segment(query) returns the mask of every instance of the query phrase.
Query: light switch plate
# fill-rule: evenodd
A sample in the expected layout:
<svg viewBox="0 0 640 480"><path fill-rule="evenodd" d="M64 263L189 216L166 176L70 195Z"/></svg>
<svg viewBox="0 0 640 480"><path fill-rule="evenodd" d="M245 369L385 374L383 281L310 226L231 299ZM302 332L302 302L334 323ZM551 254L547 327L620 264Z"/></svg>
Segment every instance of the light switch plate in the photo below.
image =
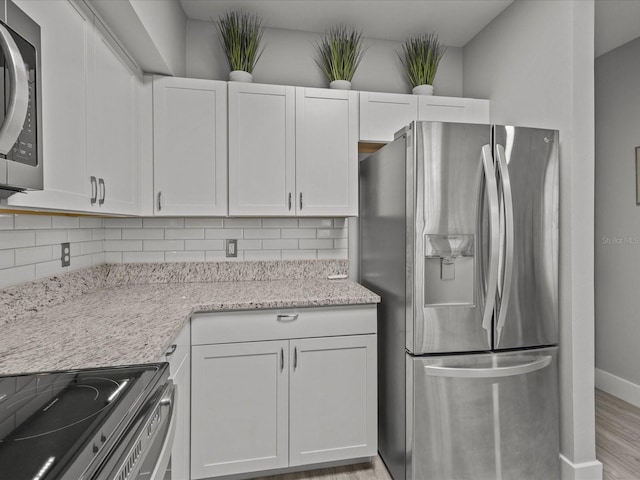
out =
<svg viewBox="0 0 640 480"><path fill-rule="evenodd" d="M65 243L61 243L61 266L64 267L70 266L70 243L66 242Z"/></svg>
<svg viewBox="0 0 640 480"><path fill-rule="evenodd" d="M227 239L225 245L226 258L227 257L237 257L237 239Z"/></svg>

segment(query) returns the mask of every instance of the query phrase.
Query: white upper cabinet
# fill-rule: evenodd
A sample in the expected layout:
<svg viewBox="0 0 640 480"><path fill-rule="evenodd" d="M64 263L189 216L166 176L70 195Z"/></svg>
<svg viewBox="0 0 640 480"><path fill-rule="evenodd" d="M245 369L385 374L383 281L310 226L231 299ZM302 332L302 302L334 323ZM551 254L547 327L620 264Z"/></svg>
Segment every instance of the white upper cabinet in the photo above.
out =
<svg viewBox="0 0 640 480"><path fill-rule="evenodd" d="M229 216L286 216L295 214L295 87L230 82L228 87L229 151Z"/></svg>
<svg viewBox="0 0 640 480"><path fill-rule="evenodd" d="M55 208L70 210L89 210L90 183L87 168L87 76L89 68L88 44L93 28L93 15L79 5L65 1L57 2L46 0L16 0L16 4L41 26L42 103L44 191L36 191L12 196L8 201L10 205L21 206Z"/></svg>
<svg viewBox="0 0 640 480"><path fill-rule="evenodd" d="M360 92L360 122L359 137L360 141L371 142L388 142L393 141L395 132L408 125L414 120L465 123L490 123L490 104L489 100L456 97L448 97L368 92Z"/></svg>
<svg viewBox="0 0 640 480"><path fill-rule="evenodd" d="M227 83L220 81L167 77L155 77L153 83L154 200L154 215L194 215L227 216Z"/></svg>
<svg viewBox="0 0 640 480"><path fill-rule="evenodd" d="M44 191L12 196L9 200L10 205L96 213L137 214L140 207L137 196L138 154L139 91L141 87L141 73L83 2L38 0L17 0L17 4L41 26L42 65L43 145Z"/></svg>
<svg viewBox="0 0 640 480"><path fill-rule="evenodd" d="M111 37L97 18L95 21L96 33L93 38L89 83L88 154L89 173L98 177L98 204L100 212L108 213L135 214L138 210L138 201L137 194L139 145L138 141L141 79L140 73L134 65Z"/></svg>
<svg viewBox="0 0 640 480"><path fill-rule="evenodd" d="M490 123L489 106L489 100L455 97L443 97L418 95L418 120L463 123Z"/></svg>
<svg viewBox="0 0 640 480"><path fill-rule="evenodd" d="M351 92L273 85L244 84L231 82L229 86L229 216L348 216L357 214L357 92Z"/></svg>
<svg viewBox="0 0 640 480"><path fill-rule="evenodd" d="M318 89L297 87L296 92L296 209L298 216L357 216L358 161L357 156L358 121L357 117L358 93L353 91Z"/></svg>
<svg viewBox="0 0 640 480"><path fill-rule="evenodd" d="M360 92L360 141L385 142L393 141L395 132L406 126L418 117L418 96L397 94L370 92Z"/></svg>

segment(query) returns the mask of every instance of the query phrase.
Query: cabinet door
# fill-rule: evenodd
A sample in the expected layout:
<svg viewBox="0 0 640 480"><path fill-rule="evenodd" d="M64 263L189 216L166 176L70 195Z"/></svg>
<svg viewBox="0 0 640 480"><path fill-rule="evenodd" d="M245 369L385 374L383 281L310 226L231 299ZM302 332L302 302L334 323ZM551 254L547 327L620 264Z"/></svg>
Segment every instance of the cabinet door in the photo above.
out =
<svg viewBox="0 0 640 480"><path fill-rule="evenodd" d="M464 123L479 123L486 124L490 122L489 113L489 100L455 97L448 97L426 96L419 96L418 116L418 120Z"/></svg>
<svg viewBox="0 0 640 480"><path fill-rule="evenodd" d="M295 214L294 198L295 189L295 87L272 85L249 84L230 82L228 87L229 113L229 216L286 216Z"/></svg>
<svg viewBox="0 0 640 480"><path fill-rule="evenodd" d="M142 79L135 66L115 42L102 24L96 18L95 23L95 33L91 49L93 62L90 67L89 86L89 112L88 127L89 174L103 180L104 184L100 185L98 196L105 202L101 206L99 199L97 211L104 213L136 214L138 209L137 188L139 146L138 142L139 120L138 114Z"/></svg>
<svg viewBox="0 0 640 480"><path fill-rule="evenodd" d="M154 148L154 188L155 194L154 215L198 215L227 216L227 82L184 78L162 77L155 79L153 84Z"/></svg>
<svg viewBox="0 0 640 480"><path fill-rule="evenodd" d="M290 466L376 455L377 449L377 394L376 371L376 335L371 335L334 337L292 340L290 346L291 354L290 399Z"/></svg>
<svg viewBox="0 0 640 480"><path fill-rule="evenodd" d="M395 132L408 125L418 118L418 95L366 92L360 92L360 141L381 142L393 142Z"/></svg>
<svg viewBox="0 0 640 480"><path fill-rule="evenodd" d="M357 216L358 162L357 156L358 96L356 91L333 90L297 87L296 92L296 207L298 216Z"/></svg>
<svg viewBox="0 0 640 480"><path fill-rule="evenodd" d="M190 425L191 381L190 324L187 323L167 352L165 360L169 362L170 370L170 376L176 387L176 408L174 412L176 424L174 441L171 453L171 480L190 480Z"/></svg>
<svg viewBox="0 0 640 480"><path fill-rule="evenodd" d="M88 44L92 29L92 16L82 4L64 1L36 0L16 0L16 4L41 26L42 105L44 190L13 196L8 200L9 205L84 211L91 211L89 174L86 167L87 151L87 98Z"/></svg>
<svg viewBox="0 0 640 480"><path fill-rule="evenodd" d="M194 479L287 467L288 420L288 341L269 341L197 346L192 347L192 461L191 474Z"/></svg>

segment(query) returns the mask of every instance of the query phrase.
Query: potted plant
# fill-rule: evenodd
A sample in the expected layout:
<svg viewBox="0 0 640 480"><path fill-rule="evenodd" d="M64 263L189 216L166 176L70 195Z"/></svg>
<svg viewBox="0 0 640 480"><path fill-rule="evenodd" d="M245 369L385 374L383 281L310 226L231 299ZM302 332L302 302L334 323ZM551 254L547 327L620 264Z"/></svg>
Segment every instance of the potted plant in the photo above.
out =
<svg viewBox="0 0 640 480"><path fill-rule="evenodd" d="M264 29L261 18L256 15L240 11L229 11L219 16L218 28L219 38L227 59L230 70L229 81L253 82L252 71L264 50L264 46L260 47Z"/></svg>
<svg viewBox="0 0 640 480"><path fill-rule="evenodd" d="M433 83L438 67L440 61L447 48L438 42L438 36L434 33L429 34L423 34L416 37L409 38L402 44L402 53L398 52L398 55L411 85L414 94L433 95Z"/></svg>
<svg viewBox="0 0 640 480"><path fill-rule="evenodd" d="M329 82L330 82L329 88L348 90L351 88L351 81L359 64L364 54L364 50L362 46L362 33L350 27L342 25L337 25L328 30L316 45L318 55L316 62Z"/></svg>

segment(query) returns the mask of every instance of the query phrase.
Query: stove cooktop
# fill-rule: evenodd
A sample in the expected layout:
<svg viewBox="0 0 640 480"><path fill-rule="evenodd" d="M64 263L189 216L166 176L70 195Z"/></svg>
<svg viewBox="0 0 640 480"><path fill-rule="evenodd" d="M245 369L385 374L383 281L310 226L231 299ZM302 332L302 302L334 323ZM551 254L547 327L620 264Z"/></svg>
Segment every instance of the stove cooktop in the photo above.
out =
<svg viewBox="0 0 640 480"><path fill-rule="evenodd" d="M169 374L165 363L135 366L107 368L0 377L0 480L41 480L90 478L92 472L113 447L122 431L144 401Z"/></svg>

